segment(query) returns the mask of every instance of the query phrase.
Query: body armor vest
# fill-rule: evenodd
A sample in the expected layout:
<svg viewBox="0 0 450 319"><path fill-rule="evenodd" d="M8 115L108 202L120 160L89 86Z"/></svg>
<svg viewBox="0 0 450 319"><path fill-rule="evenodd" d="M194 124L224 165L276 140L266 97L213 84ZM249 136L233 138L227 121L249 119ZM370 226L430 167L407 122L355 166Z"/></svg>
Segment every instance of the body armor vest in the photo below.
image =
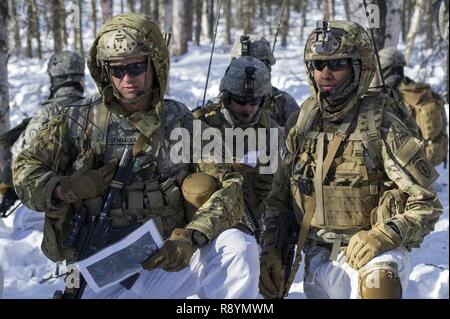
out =
<svg viewBox="0 0 450 319"><path fill-rule="evenodd" d="M157 130L150 139L150 143L145 146L142 153L136 157L132 174L131 182L126 185L122 192L122 200L117 202L110 212L113 227L125 227L133 223L143 223L152 217L164 239L169 237L174 228L182 227L186 224L184 208L181 195L180 186L189 169L189 164L180 163L175 165L170 159L170 148L172 144L170 137L171 130L176 127L185 127L183 114L186 110L175 101L165 100L165 119L164 128ZM77 123L71 120L70 131L71 139L77 144L70 147L74 150L74 156L80 154L83 149L92 148L95 154L94 168L100 167L114 158L120 158L126 145L135 144L140 132L124 117L111 112L102 104L100 96L96 96L89 102L90 108L75 108L71 110L71 117L77 119ZM90 214L96 214L100 211L102 203L102 197L83 201Z"/></svg>
<svg viewBox="0 0 450 319"><path fill-rule="evenodd" d="M295 196L298 191L302 199L301 203L296 200L297 207L308 207L308 201L316 201L315 211L312 218L310 236L316 239L316 234L320 237L327 232L341 233L350 235L362 229L368 229L371 225L371 214L378 205L379 198L386 187L383 182L388 181L383 169L381 157L381 137L379 133L384 107L384 95L366 96L360 100L359 110L352 110L355 114L346 133L341 131L343 124L321 123L320 116L315 115L311 125L311 129L300 127L303 137L297 149L298 154L292 163L291 192ZM325 177L319 181L315 178L316 172L323 169L323 163L326 156L329 151L331 142L336 134L342 134L346 136L340 144L329 170ZM305 111L312 111L312 105L303 105Z"/></svg>
<svg viewBox="0 0 450 319"><path fill-rule="evenodd" d="M238 159L233 165L234 169L240 173L244 180L242 187L243 192L246 197L251 209L255 215L256 219L261 223L261 217L264 209L262 202L268 195L270 191L273 177L273 175L261 175L259 172L259 163L254 168L244 164L237 163ZM230 112L224 108L220 102L209 105L200 110L204 112L201 118L208 126L220 129L222 136L225 136L225 128L231 128L234 126L226 117L224 112ZM267 128L266 135L266 142L269 143L269 136L270 132L269 129L278 127L277 124L269 114L262 110L260 110L259 119L252 127L257 128ZM279 141L283 138L279 136Z"/></svg>

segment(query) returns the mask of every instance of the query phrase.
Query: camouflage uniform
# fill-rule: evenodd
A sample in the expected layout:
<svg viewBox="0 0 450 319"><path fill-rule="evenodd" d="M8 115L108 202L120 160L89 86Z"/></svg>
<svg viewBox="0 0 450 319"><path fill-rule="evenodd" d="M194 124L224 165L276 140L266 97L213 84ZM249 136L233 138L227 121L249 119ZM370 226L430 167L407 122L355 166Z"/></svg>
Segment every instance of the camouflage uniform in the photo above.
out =
<svg viewBox="0 0 450 319"><path fill-rule="evenodd" d="M343 21L332 21L329 26L323 20L308 38L305 49L305 68L308 75L312 95L303 104L298 118L291 118L286 127L286 145L288 152L279 171L275 174L273 188L266 201L265 226L262 242L260 290L267 298L274 298L288 292L301 258L300 250L297 246L293 268L289 278L284 277L284 270L292 265L283 266L281 259L286 245L281 245L276 235L282 231L279 225L280 218L293 209L297 223L292 229L299 230L299 238L293 241L305 250L305 266L304 289L307 298L368 298L366 280L378 272L385 281L378 281L382 289L372 289L386 294L377 298L398 296L408 279L409 255L405 248L419 247L424 237L431 232L442 211L437 196L429 187L438 176L433 167L426 158L421 142L415 138L399 118L393 99L383 94L367 91L376 70L373 46L367 33L359 24ZM350 59L352 71L351 82L339 91L320 93L314 77L313 61L333 59ZM362 258L355 246L356 241L362 249L375 247L372 257L359 264L352 264L353 257ZM355 256L349 256L350 248L354 248ZM345 89L353 85L352 91Z"/></svg>
<svg viewBox="0 0 450 319"><path fill-rule="evenodd" d="M393 48L384 48L379 53L381 66L386 85L394 89L396 93L407 108L407 110L416 122L420 130L423 139L425 143L425 148L427 156L431 163L436 166L442 163L446 166L448 149L447 118L444 106L444 101L440 95L432 90L429 85L420 82L416 82L403 75L403 71L406 61L401 52Z"/></svg>
<svg viewBox="0 0 450 319"><path fill-rule="evenodd" d="M200 297L225 298L254 297L257 293L257 278L254 274L236 279L235 274L240 273L232 267L242 267L242 271L250 270L250 263L257 261L257 245L252 237L231 228L242 219L241 187L242 177L231 171L229 166L203 162L199 164L173 162L170 153L172 146L177 142L170 139L171 132L177 128L186 128L192 137L193 118L186 106L176 101L163 99L169 71L169 53L157 24L148 17L129 13L116 16L106 22L90 49L88 59L89 70L101 93L79 102L77 106L68 108L48 122L36 137L33 144L19 155L14 166L14 181L19 197L33 208L46 212L42 250L52 261L76 259L73 248L60 245L67 234L71 216L83 205L87 208L89 216L98 214L103 200L102 196L80 200L76 190L64 192L64 201L53 199L52 192L58 184L63 189L66 179L94 168L100 170L112 163L110 159L119 158L126 145L133 145L135 160L131 182L126 184L122 191L122 200L115 203L109 213L113 227L124 230L152 219L166 241L162 250L156 253L160 262L173 257L159 255L171 247L188 251L194 256L185 264L176 262L171 267L157 266L158 262L152 264L154 271L142 270L139 278L129 291L119 284L96 295L87 287L82 298L183 298L195 294ZM155 69L153 87L147 87L142 97L125 100L113 84L108 65L110 58L119 59L148 56L146 80L152 75L151 67ZM199 171L212 177L219 188L203 206L198 209L191 220L187 222L180 190L181 185L186 175ZM139 101L143 96L151 96L150 110L126 113L123 104ZM181 233L185 236L180 241L172 240ZM214 282L216 278L225 284L219 286ZM227 239L231 246L224 247ZM192 239L186 236L192 232ZM233 287L238 284L242 290Z"/></svg>
<svg viewBox="0 0 450 319"><path fill-rule="evenodd" d="M232 60L244 56L250 56L259 59L266 65L271 73L271 66L275 64L276 62L275 58L271 50L269 42L263 37L259 38L253 35L249 36L242 36L240 40L235 42L232 49ZM272 91L269 97L265 102L262 108L266 110L272 117L276 121L279 126L284 127L288 118L300 108L294 98L288 93L272 86Z"/></svg>
<svg viewBox="0 0 450 319"><path fill-rule="evenodd" d="M193 114L209 125L208 126L220 129L224 140L226 128L234 129L239 128L244 130L248 128L255 129L266 129L266 143L270 143L270 129L274 128L278 133L276 142L278 146L283 144L283 132L271 115L271 114L261 107L250 123L246 124L239 121L230 109L230 93L239 96L249 96L244 89L246 76L245 71L247 67L256 69L254 87L254 91L249 95L252 97L266 97L261 103L265 105L267 99L270 99L271 88L269 82L270 75L263 63L256 59L251 57L242 57L233 60L227 70L221 81L220 88L220 99L214 102L210 102L204 107ZM259 227L261 226L262 202L267 196L271 189L273 176L272 174L261 174L259 170L262 164L258 161L255 166L243 164L240 158L236 158L234 150L233 155L235 161L234 168L244 177L243 188L244 195L247 199L247 203L256 220ZM251 150L245 144L244 148L247 155Z"/></svg>
<svg viewBox="0 0 450 319"><path fill-rule="evenodd" d="M11 166L18 153L29 145L39 129L54 115L58 113L63 107L83 98L83 89L84 68L85 64L83 59L76 53L65 51L51 56L48 63L47 71L50 77L51 86L50 87L50 94L48 100L44 102L32 118L25 119L20 125L14 128L3 135L7 141L8 146L11 146L12 160L10 164L6 166L4 171L2 172L0 188L5 192L9 192L12 198L17 198L12 187L12 175Z"/></svg>

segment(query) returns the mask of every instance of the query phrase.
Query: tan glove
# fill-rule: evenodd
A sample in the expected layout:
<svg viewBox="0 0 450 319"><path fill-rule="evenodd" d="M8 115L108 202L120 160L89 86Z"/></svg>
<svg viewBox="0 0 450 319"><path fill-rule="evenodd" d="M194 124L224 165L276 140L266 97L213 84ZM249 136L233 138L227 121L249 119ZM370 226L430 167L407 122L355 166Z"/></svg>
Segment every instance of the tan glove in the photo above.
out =
<svg viewBox="0 0 450 319"><path fill-rule="evenodd" d="M397 248L401 243L401 238L389 225L381 224L368 231L361 231L352 236L345 252L347 263L354 269L358 270L367 264L370 260L384 252Z"/></svg>
<svg viewBox="0 0 450 319"><path fill-rule="evenodd" d="M281 250L273 246L269 246L264 248L261 254L260 259L260 270L259 289L261 294L264 298L269 299L281 298L284 292L284 278L282 261Z"/></svg>
<svg viewBox="0 0 450 319"><path fill-rule="evenodd" d="M65 202L71 203L77 200L94 198L105 194L113 177L118 161L117 159L113 159L106 165L98 169L92 169L81 172L76 172L70 176L62 176L60 179L61 192Z"/></svg>
<svg viewBox="0 0 450 319"><path fill-rule="evenodd" d="M191 259L195 249L192 243L192 231L178 228L173 230L173 231L169 239L165 241L164 246L157 252L141 264L145 270L151 270L161 268L169 272L176 272L181 270L189 265Z"/></svg>

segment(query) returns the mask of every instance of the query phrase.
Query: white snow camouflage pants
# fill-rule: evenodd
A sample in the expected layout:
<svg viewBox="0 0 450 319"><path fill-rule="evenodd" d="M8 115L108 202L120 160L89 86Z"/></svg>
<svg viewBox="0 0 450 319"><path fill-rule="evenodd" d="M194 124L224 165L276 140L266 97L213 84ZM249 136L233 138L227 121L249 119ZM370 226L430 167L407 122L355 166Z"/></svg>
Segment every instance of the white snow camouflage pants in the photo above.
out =
<svg viewBox="0 0 450 319"><path fill-rule="evenodd" d="M130 290L118 284L96 294L87 286L82 299L108 299L112 298L125 299L136 299L140 298L165 299L199 298L203 299L212 298L217 299L254 298L258 297L259 263L259 248L254 237L246 234L236 229L230 229L223 232L208 245L196 251L191 259L190 266L178 272L167 272L161 269L149 271L142 270L138 279Z"/></svg>
<svg viewBox="0 0 450 319"><path fill-rule="evenodd" d="M330 250L321 246L306 246L305 262L304 285L304 291L307 298L314 299L358 299L358 284L359 272L348 265L343 251L340 252L336 261L329 260ZM411 262L409 253L406 248L401 247L396 249L383 253L371 260L367 265L379 262L392 262L397 264L398 268L398 273L402 286L403 293L407 287L408 279L411 269Z"/></svg>

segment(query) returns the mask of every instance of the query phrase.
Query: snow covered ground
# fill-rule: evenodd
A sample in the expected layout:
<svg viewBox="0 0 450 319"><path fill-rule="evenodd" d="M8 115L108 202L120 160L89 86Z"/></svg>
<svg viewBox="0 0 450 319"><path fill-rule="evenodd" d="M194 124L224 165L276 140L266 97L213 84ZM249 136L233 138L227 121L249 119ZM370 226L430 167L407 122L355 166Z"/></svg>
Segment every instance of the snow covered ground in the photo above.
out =
<svg viewBox="0 0 450 319"><path fill-rule="evenodd" d="M13 232L14 214L8 218L0 221L0 266L5 274L3 298L50 298L54 290L63 288L63 278L45 280L55 273L56 266L44 256L40 250L42 231L29 231L18 234ZM441 166L437 168L440 176L435 185L444 208L444 212L434 230L425 240L420 249L413 250L412 255L413 269L408 287L404 295L407 298L449 298L449 192L448 185L449 171ZM19 59L12 56L9 62L11 121L13 126L18 124L24 116L33 114L39 103L46 99L49 86L48 77L46 73L46 62L35 59ZM168 97L182 101L192 109L202 100L211 45L205 41L200 47L191 44L188 54L176 59L172 58ZM275 53L277 62L272 71L272 83L280 89L287 91L300 103L309 95L309 90L303 69L303 44L298 39L295 29L291 33L289 46L285 49L278 46ZM223 47L221 38L217 44L212 67L207 98L212 98L218 93L219 83L229 62L230 47ZM436 60L427 74L427 82L436 87L442 84L447 75L443 67ZM302 279L303 271L299 271L288 298L304 298ZM86 76L86 96L97 91L91 78ZM419 70L419 62L406 69L406 74L413 78ZM305 31L306 35L312 28L318 15L312 16Z"/></svg>

